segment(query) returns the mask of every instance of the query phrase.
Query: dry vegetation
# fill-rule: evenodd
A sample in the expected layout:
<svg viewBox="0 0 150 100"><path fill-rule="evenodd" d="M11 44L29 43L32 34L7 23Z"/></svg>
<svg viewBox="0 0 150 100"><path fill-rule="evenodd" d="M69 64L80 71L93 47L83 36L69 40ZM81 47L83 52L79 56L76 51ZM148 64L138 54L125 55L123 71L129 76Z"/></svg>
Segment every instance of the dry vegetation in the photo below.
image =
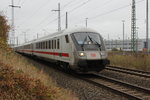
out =
<svg viewBox="0 0 150 100"><path fill-rule="evenodd" d="M35 67L31 64L28 63L23 57L16 54L12 51L6 43L7 35L3 34L6 32L7 34L8 30L4 32L2 27L0 26L0 100L77 100L77 99L70 91L57 87L56 85L47 74L43 73L44 72L40 70ZM1 24L4 22L0 20L0 25L7 25L5 22L5 24ZM9 25L8 28L9 30ZM1 20L1 16L0 18Z"/></svg>
<svg viewBox="0 0 150 100"><path fill-rule="evenodd" d="M111 52L109 53L109 57L111 64L111 65L115 65L125 67L136 69L147 71L150 71L150 55L147 55L143 53L144 54L138 54L134 55L136 54L127 53L123 55L123 53L119 52Z"/></svg>
<svg viewBox="0 0 150 100"><path fill-rule="evenodd" d="M44 74L43 71L37 69L32 65L28 63L25 59L20 56L16 54L10 53L6 53L5 51L1 50L0 51L0 100L78 100L75 97L70 91L66 90L56 87L56 86L48 75Z"/></svg>

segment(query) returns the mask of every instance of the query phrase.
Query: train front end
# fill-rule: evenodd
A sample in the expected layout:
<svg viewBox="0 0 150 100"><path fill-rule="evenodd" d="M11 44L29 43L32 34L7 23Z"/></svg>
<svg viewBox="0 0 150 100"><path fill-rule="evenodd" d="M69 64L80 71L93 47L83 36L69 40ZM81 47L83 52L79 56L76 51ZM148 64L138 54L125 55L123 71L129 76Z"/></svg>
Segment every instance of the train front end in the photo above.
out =
<svg viewBox="0 0 150 100"><path fill-rule="evenodd" d="M109 63L109 60L107 58L108 55L107 54L103 40L100 34L95 32L76 32L72 34L72 39L73 39L76 50L74 56L75 54L75 63L77 70L82 71L80 72L85 72L94 71L98 72L105 68L105 65L106 67Z"/></svg>

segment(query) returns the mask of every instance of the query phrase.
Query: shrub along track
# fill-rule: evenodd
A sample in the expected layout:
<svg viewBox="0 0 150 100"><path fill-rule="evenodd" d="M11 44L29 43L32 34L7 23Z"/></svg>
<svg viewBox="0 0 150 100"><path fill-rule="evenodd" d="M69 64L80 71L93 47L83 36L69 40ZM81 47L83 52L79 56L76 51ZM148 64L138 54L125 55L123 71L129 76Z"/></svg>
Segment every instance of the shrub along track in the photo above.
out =
<svg viewBox="0 0 150 100"><path fill-rule="evenodd" d="M119 72L128 74L137 76L146 78L150 78L150 72L149 72L138 70L125 68L113 66L108 66L104 69L109 70Z"/></svg>

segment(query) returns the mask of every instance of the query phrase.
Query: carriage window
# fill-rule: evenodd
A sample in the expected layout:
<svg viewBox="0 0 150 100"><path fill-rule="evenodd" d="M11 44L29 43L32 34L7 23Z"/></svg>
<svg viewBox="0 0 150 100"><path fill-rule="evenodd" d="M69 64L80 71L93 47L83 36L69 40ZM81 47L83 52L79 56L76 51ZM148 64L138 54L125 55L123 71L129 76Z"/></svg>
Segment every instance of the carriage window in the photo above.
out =
<svg viewBox="0 0 150 100"><path fill-rule="evenodd" d="M65 35L66 44L67 43L69 43L69 39L68 35Z"/></svg>
<svg viewBox="0 0 150 100"><path fill-rule="evenodd" d="M40 48L40 42L39 44L39 50Z"/></svg>
<svg viewBox="0 0 150 100"><path fill-rule="evenodd" d="M38 43L38 49L40 49L40 43Z"/></svg>
<svg viewBox="0 0 150 100"><path fill-rule="evenodd" d="M42 46L40 41L40 49L42 49Z"/></svg>
<svg viewBox="0 0 150 100"><path fill-rule="evenodd" d="M44 42L44 50L46 47L46 42Z"/></svg>
<svg viewBox="0 0 150 100"><path fill-rule="evenodd" d="M38 49L38 43L36 43L36 49Z"/></svg>
<svg viewBox="0 0 150 100"><path fill-rule="evenodd" d="M44 42L42 42L42 49L46 48L45 47Z"/></svg>
<svg viewBox="0 0 150 100"><path fill-rule="evenodd" d="M42 45L42 41L41 44L41 50L43 48Z"/></svg>
<svg viewBox="0 0 150 100"><path fill-rule="evenodd" d="M53 48L53 39L52 41L52 50Z"/></svg>
<svg viewBox="0 0 150 100"><path fill-rule="evenodd" d="M49 49L49 41L47 41L47 49Z"/></svg>
<svg viewBox="0 0 150 100"><path fill-rule="evenodd" d="M59 40L58 38L57 41L57 49L59 49L59 44L60 46Z"/></svg>
<svg viewBox="0 0 150 100"><path fill-rule="evenodd" d="M41 48L41 41L40 43L40 50Z"/></svg>
<svg viewBox="0 0 150 100"><path fill-rule="evenodd" d="M42 42L40 42L40 47L42 50Z"/></svg>
<svg viewBox="0 0 150 100"><path fill-rule="evenodd" d="M44 43L45 48L43 49L46 49L46 40Z"/></svg>
<svg viewBox="0 0 150 100"><path fill-rule="evenodd" d="M41 41L41 49L43 49L43 46Z"/></svg>
<svg viewBox="0 0 150 100"><path fill-rule="evenodd" d="M56 39L54 44L55 46L55 50L56 48Z"/></svg>
<svg viewBox="0 0 150 100"><path fill-rule="evenodd" d="M46 48L44 49L47 49L47 41L44 43L46 44Z"/></svg>
<svg viewBox="0 0 150 100"><path fill-rule="evenodd" d="M51 41L49 39L49 49L51 49Z"/></svg>
<svg viewBox="0 0 150 100"><path fill-rule="evenodd" d="M36 43L36 49L38 49L38 43Z"/></svg>
<svg viewBox="0 0 150 100"><path fill-rule="evenodd" d="M43 49L45 49L45 43L43 41Z"/></svg>

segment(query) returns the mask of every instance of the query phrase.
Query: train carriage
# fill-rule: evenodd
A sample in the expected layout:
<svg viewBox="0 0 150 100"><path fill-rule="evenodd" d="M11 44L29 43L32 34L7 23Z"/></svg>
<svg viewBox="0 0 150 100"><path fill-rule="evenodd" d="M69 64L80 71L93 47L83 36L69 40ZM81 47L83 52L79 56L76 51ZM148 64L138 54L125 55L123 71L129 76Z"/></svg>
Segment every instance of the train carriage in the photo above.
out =
<svg viewBox="0 0 150 100"><path fill-rule="evenodd" d="M107 54L104 43L103 44L103 39L101 35L98 32L88 28L78 28L76 29L69 29L65 30L49 35L45 37L34 40L16 47L15 46L15 51L18 52L41 58L48 61L57 63L58 64L65 69L70 69L81 72L98 71L100 71L105 68L106 65L109 64L109 60L107 60Z"/></svg>

